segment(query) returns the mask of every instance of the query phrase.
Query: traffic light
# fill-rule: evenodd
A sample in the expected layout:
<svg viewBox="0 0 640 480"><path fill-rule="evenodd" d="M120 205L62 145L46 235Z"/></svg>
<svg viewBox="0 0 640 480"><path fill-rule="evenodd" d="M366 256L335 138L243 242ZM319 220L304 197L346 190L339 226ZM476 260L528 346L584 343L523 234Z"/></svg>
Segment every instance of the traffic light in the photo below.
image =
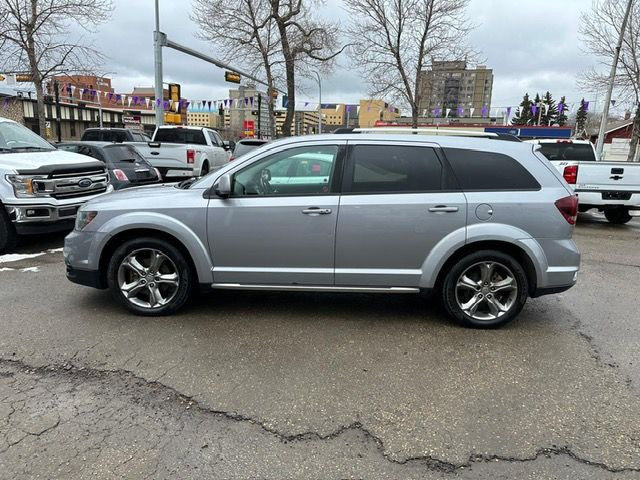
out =
<svg viewBox="0 0 640 480"><path fill-rule="evenodd" d="M15 77L15 81L18 82L32 82L33 80L33 76L30 74L17 74Z"/></svg>
<svg viewBox="0 0 640 480"><path fill-rule="evenodd" d="M170 111L180 114L181 110L181 88L179 84L170 83L169 86Z"/></svg>
<svg viewBox="0 0 640 480"><path fill-rule="evenodd" d="M240 74L233 72L226 71L225 74L225 81L232 83L235 83L240 84L241 82L241 78Z"/></svg>

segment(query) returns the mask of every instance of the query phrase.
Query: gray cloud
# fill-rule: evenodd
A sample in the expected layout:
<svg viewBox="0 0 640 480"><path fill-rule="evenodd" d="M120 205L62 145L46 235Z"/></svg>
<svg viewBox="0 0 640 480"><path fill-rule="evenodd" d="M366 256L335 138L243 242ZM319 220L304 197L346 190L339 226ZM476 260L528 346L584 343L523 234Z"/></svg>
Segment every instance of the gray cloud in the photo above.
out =
<svg viewBox="0 0 640 480"><path fill-rule="evenodd" d="M479 50L488 67L494 69L493 106L517 105L525 92L532 94L549 90L558 98L564 94L571 103L594 94L580 92L576 85L577 76L595 62L580 50L578 32L579 14L590 6L587 0L471 0L469 15L478 26L470 37L471 44ZM111 20L100 27L95 36L96 43L108 56L102 70L113 73L115 88L122 92L130 91L135 86L150 86L153 82L153 60L152 33L154 25L152 2L148 0L114 0L115 10ZM164 80L182 83L184 97L195 100L226 98L231 85L224 82L222 70L177 52L164 49ZM186 0L175 2L161 0L161 27L172 39L215 56L215 52L210 45L195 38L196 25L189 19L190 3ZM323 102L354 102L366 96L367 86L359 73L350 69L348 57L340 58L334 73L323 78ZM345 17L339 0L329 0L321 14L344 21ZM299 101L317 101L317 86L314 81L305 81ZM242 58L238 58L238 65L242 67Z"/></svg>

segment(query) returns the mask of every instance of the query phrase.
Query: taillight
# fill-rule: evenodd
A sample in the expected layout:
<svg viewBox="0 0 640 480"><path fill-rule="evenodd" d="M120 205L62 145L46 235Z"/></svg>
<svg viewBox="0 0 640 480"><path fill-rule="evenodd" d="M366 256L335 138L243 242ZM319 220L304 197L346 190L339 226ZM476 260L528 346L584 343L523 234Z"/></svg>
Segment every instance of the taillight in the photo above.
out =
<svg viewBox="0 0 640 480"><path fill-rule="evenodd" d="M575 185L577 181L578 171L578 165L569 165L564 168L563 175L564 178L567 182L569 184Z"/></svg>
<svg viewBox="0 0 640 480"><path fill-rule="evenodd" d="M555 205L560 212L569 224L575 225L577 219L578 209L578 199L577 195L572 195L570 196L564 197L556 201Z"/></svg>
<svg viewBox="0 0 640 480"><path fill-rule="evenodd" d="M126 175L122 170L118 169L114 169L113 171L114 175L118 181L124 182L128 181L128 177Z"/></svg>
<svg viewBox="0 0 640 480"><path fill-rule="evenodd" d="M195 150L191 149L187 149L186 155L187 163L192 164L195 162Z"/></svg>

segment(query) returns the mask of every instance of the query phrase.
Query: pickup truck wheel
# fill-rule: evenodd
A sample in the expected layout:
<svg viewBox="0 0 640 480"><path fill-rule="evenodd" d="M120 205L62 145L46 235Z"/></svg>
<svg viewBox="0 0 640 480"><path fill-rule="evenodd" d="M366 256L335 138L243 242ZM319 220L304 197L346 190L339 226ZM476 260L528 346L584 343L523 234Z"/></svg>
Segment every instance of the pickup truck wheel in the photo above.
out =
<svg viewBox="0 0 640 480"><path fill-rule="evenodd" d="M522 309L527 299L528 285L526 274L519 262L511 256L495 250L484 250L467 255L456 262L446 275L442 291L443 304L447 313L460 324L467 327L482 328L493 328L501 326L514 319Z"/></svg>
<svg viewBox="0 0 640 480"><path fill-rule="evenodd" d="M150 316L158 316L172 314L185 304L188 298L193 284L193 276L188 262L180 250L164 240L153 238L142 238L127 241L116 250L109 263L107 277L110 290L115 299L135 314Z"/></svg>
<svg viewBox="0 0 640 480"><path fill-rule="evenodd" d="M15 247L17 245L18 237L14 227L7 214L3 206L0 203L0 254L11 252Z"/></svg>
<svg viewBox="0 0 640 480"><path fill-rule="evenodd" d="M629 222L632 218L630 214L628 209L624 208L615 208L611 209L606 209L604 212L605 217L610 223L617 224L625 224Z"/></svg>
<svg viewBox="0 0 640 480"><path fill-rule="evenodd" d="M201 168L200 176L204 176L208 174L209 172L209 165L208 161L204 161Z"/></svg>

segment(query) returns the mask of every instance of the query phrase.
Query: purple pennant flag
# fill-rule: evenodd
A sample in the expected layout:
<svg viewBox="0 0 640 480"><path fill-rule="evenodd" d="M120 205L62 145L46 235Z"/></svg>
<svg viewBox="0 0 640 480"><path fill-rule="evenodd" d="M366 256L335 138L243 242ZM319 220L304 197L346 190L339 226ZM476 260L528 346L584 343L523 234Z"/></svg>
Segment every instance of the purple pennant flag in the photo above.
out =
<svg viewBox="0 0 640 480"><path fill-rule="evenodd" d="M589 101L585 101L584 104L584 111L587 112L588 112L589 108Z"/></svg>
<svg viewBox="0 0 640 480"><path fill-rule="evenodd" d="M228 102L227 104L228 100L226 99L224 99L224 105L226 109Z"/></svg>
<svg viewBox="0 0 640 480"><path fill-rule="evenodd" d="M563 113L564 109L564 103L560 102L558 105L558 113L561 114Z"/></svg>
<svg viewBox="0 0 640 480"><path fill-rule="evenodd" d="M488 109L486 105L483 105L481 112L481 115L483 118L487 116L488 112Z"/></svg>
<svg viewBox="0 0 640 480"><path fill-rule="evenodd" d="M120 102L122 98L123 97L119 94L116 94L115 100L116 98L116 103Z"/></svg>
<svg viewBox="0 0 640 480"><path fill-rule="evenodd" d="M139 97L135 95L133 97L133 104L136 105L138 104Z"/></svg>
<svg viewBox="0 0 640 480"><path fill-rule="evenodd" d="M156 99L156 105L158 108L161 104L161 99L157 98L159 99Z"/></svg>
<svg viewBox="0 0 640 480"><path fill-rule="evenodd" d="M512 107L508 106L510 107L507 107L506 111L506 115L507 119L510 117L512 109Z"/></svg>
<svg viewBox="0 0 640 480"><path fill-rule="evenodd" d="M616 101L617 100L611 100L611 104L614 108L615 107Z"/></svg>
<svg viewBox="0 0 640 480"><path fill-rule="evenodd" d="M464 115L464 108L461 106L459 106L457 110L457 114L460 118L461 117Z"/></svg>
<svg viewBox="0 0 640 480"><path fill-rule="evenodd" d="M72 90L71 85L67 85L66 89L68 94L71 94Z"/></svg>
<svg viewBox="0 0 640 480"><path fill-rule="evenodd" d="M304 106L307 107L309 104L309 102L304 102Z"/></svg>
<svg viewBox="0 0 640 480"><path fill-rule="evenodd" d="M244 97L244 103L246 107L248 104L248 97Z"/></svg>
<svg viewBox="0 0 640 480"><path fill-rule="evenodd" d="M210 112L211 110L212 103L211 101L207 101L208 109Z"/></svg>
<svg viewBox="0 0 640 480"><path fill-rule="evenodd" d="M168 110L169 108L169 101L165 101L164 100L163 105L164 110Z"/></svg>
<svg viewBox="0 0 640 480"><path fill-rule="evenodd" d="M90 95L92 96L90 97L95 97L97 92L96 90L91 90Z"/></svg>
<svg viewBox="0 0 640 480"><path fill-rule="evenodd" d="M254 101L254 97L251 97L249 98L250 104L253 108Z"/></svg>
<svg viewBox="0 0 640 480"><path fill-rule="evenodd" d="M111 102L113 98L114 94L111 92L109 92L107 96L108 96L108 101Z"/></svg>
<svg viewBox="0 0 640 480"><path fill-rule="evenodd" d="M535 116L537 112L537 107L534 103L532 106L531 104L531 113Z"/></svg>
<svg viewBox="0 0 640 480"><path fill-rule="evenodd" d="M350 105L347 105L346 108L346 112L349 113L350 113L351 107L350 109Z"/></svg>

